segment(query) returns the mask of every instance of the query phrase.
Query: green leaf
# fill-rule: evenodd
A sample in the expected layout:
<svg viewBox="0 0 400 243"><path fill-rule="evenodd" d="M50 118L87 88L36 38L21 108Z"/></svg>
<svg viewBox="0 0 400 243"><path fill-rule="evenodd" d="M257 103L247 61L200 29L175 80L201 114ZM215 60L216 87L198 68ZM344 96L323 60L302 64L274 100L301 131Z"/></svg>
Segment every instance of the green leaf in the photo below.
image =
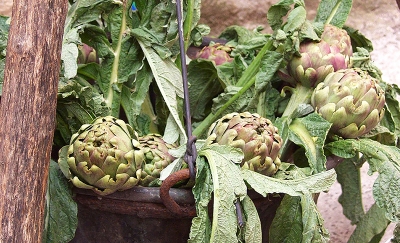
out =
<svg viewBox="0 0 400 243"><path fill-rule="evenodd" d="M236 233L238 227L237 222L236 211L234 203L237 200L242 200L247 194L247 188L245 183L240 178L240 171L239 166L235 163L240 163L243 157L243 153L239 150L228 146L214 145L210 145L199 151L198 155L206 157L212 175L214 199L213 202L213 217L211 231L210 242L239 242ZM196 181L196 184L202 182Z"/></svg>
<svg viewBox="0 0 400 243"><path fill-rule="evenodd" d="M307 177L290 180L277 179L260 174L246 169L242 169L241 172L242 177L249 185L253 189L258 193L264 196L264 198L267 194L276 193L283 193L287 194L291 196L300 196L306 193L317 193L328 190L336 180L336 174L334 170L330 170L309 176Z"/></svg>
<svg viewBox="0 0 400 243"><path fill-rule="evenodd" d="M61 58L63 62L64 68L64 76L67 78L72 78L76 75L77 71L78 44L81 44L81 40L79 36L81 29L84 25L92 22L97 20L101 14L105 11L109 11L115 7L114 1L110 0L77 0L71 6L68 12L66 19L64 30L64 34Z"/></svg>
<svg viewBox="0 0 400 243"><path fill-rule="evenodd" d="M218 77L217 71L214 65L209 61L204 61L194 60L189 63L188 68L188 80L190 80L189 94L190 100L190 106L192 118L196 120L200 120L204 119L207 115L207 111L209 111L212 103L212 99L216 97L220 93L224 90Z"/></svg>
<svg viewBox="0 0 400 243"><path fill-rule="evenodd" d="M127 86L123 86L121 104L126 114L128 121L137 131L140 135L144 135L150 133L150 132L157 133L158 130L155 124L157 118L154 112L149 95L150 86L154 76L151 75L151 70L147 62L144 62L141 68L137 71L133 85L135 89L131 89ZM147 117L149 121L148 125L144 127L140 125L140 115Z"/></svg>
<svg viewBox="0 0 400 243"><path fill-rule="evenodd" d="M276 214L272 222L270 229L270 243L293 242L301 242L302 237L303 233L303 227L302 220L301 207L300 203L301 199L300 197L292 197L288 195L285 195L277 210Z"/></svg>
<svg viewBox="0 0 400 243"><path fill-rule="evenodd" d="M162 59L152 48L147 46L139 40L139 43L146 57L146 59L154 75L156 83L173 118L175 123L179 128L179 133L180 137L186 139L186 135L185 130L181 121L180 116L178 110L178 98L183 98L183 89L182 78L181 74L179 70L173 62L169 59ZM176 142L174 141L168 141L171 142Z"/></svg>
<svg viewBox="0 0 400 243"><path fill-rule="evenodd" d="M283 60L283 54L275 51L267 51L265 56L262 58L259 71L256 78L255 84L255 88L257 92L259 92L263 90L266 90L268 85L270 84L273 77L276 72L279 68Z"/></svg>
<svg viewBox="0 0 400 243"><path fill-rule="evenodd" d="M327 230L323 225L324 221L318 210L317 205L315 204L313 196L310 194L306 194L301 196L302 219L303 225L303 233L302 242L324 242L329 243L329 234Z"/></svg>
<svg viewBox="0 0 400 243"><path fill-rule="evenodd" d="M192 190L196 203L196 210L197 216L193 218L191 227L190 232L188 243L206 242L210 242L211 230L211 224L208 213L208 205L211 199L213 190L213 184L211 172L205 158L200 156L196 161L196 183Z"/></svg>
<svg viewBox="0 0 400 243"><path fill-rule="evenodd" d="M248 195L242 201L243 208L245 213L246 221L245 220L244 236L245 242L260 243L262 242L262 232L260 219L258 215L257 209L253 202Z"/></svg>
<svg viewBox="0 0 400 243"><path fill-rule="evenodd" d="M84 80L78 77L74 79L66 80L65 78L61 78L59 82L57 102L57 125L56 130L60 135L63 142L57 145L62 146L69 143L71 135L79 130L82 125L91 123L96 118L100 116L105 116L110 114L110 110L105 103L103 97L100 93Z"/></svg>
<svg viewBox="0 0 400 243"><path fill-rule="evenodd" d="M303 118L296 118L289 126L289 139L295 143L305 148L310 167L317 173L321 172L325 170L326 157L323 149L327 135L331 126L332 125L316 113L313 113Z"/></svg>
<svg viewBox="0 0 400 243"><path fill-rule="evenodd" d="M329 234L323 225L323 220L319 212L311 194L307 193L298 197L291 197L286 194L278 209L270 229L270 243L287 242L329 242Z"/></svg>
<svg viewBox="0 0 400 243"><path fill-rule="evenodd" d="M213 100L213 104L211 112L215 114L218 110L223 109L223 108L230 99L234 96L238 94L238 92L243 88L239 87L233 86L229 86L225 88L224 92L220 94L214 99ZM220 114L221 117L226 114L234 112L241 112L245 110L249 104L249 100L253 97L254 93L250 90L247 90L247 91L240 95L240 99L237 99L233 102L227 107L223 110L225 111Z"/></svg>
<svg viewBox="0 0 400 243"><path fill-rule="evenodd" d="M373 46L372 42L357 29L352 28L347 26L344 26L343 29L346 30L349 35L350 36L353 49L353 50L357 50L357 47L366 49L368 52L372 52L373 50Z"/></svg>
<svg viewBox="0 0 400 243"><path fill-rule="evenodd" d="M303 2L303 6L304 6L304 2L303 1L289 0L282 0L277 3L271 6L268 11L267 16L268 23L274 31L275 31L281 27L283 22L283 17L287 15L287 14L291 8L291 5L295 3L296 2Z"/></svg>
<svg viewBox="0 0 400 243"><path fill-rule="evenodd" d="M400 92L400 88L395 84L386 84L385 93L386 108L385 117L390 115L390 118L386 118L385 120L389 120L393 123L391 124L385 124L390 130L390 131L395 133L397 137L400 137L400 104L397 98Z"/></svg>
<svg viewBox="0 0 400 243"><path fill-rule="evenodd" d="M352 224L357 224L364 215L364 212L362 198L361 184L360 169L353 163L352 159L346 159L335 168L337 175L338 182L340 183L342 189L342 193L339 198L339 202L343 208L343 214L349 219L350 219Z"/></svg>
<svg viewBox="0 0 400 243"><path fill-rule="evenodd" d="M47 203L45 223L45 230L43 242L53 243L54 242L61 242L59 243L69 242L74 238L76 229L78 224L78 220L77 215L78 211L76 202L72 198L72 193L69 187L68 182L60 170L56 162L52 161L50 162L49 179L49 184L46 196Z"/></svg>
<svg viewBox="0 0 400 243"><path fill-rule="evenodd" d="M376 239L376 236L381 236L378 238L381 238L388 225L390 222L385 216L385 210L381 208L375 204L373 204L366 214L361 219L353 233L349 239L348 243L371 242L379 242L380 239ZM373 240L375 241L370 241Z"/></svg>
<svg viewBox="0 0 400 243"><path fill-rule="evenodd" d="M336 26L340 28L342 28L346 21L352 7L352 0L322 0L319 5L318 7L317 14L315 20L315 22L322 22L326 24L329 23Z"/></svg>
<svg viewBox="0 0 400 243"><path fill-rule="evenodd" d="M303 7L305 6L299 6L295 8L288 14L287 21L288 22L284 25L283 30L287 33L291 33L297 30L303 25L306 20L306 9Z"/></svg>
<svg viewBox="0 0 400 243"><path fill-rule="evenodd" d="M358 152L362 153L365 157L370 166L370 174L377 171L379 174L373 186L373 195L377 205L385 210L385 214L388 220L393 221L399 220L400 210L400 149L394 146L388 146L369 139L348 139L346 140L341 140L327 144L326 149L330 150L332 153L340 157L347 157L347 158L356 156Z"/></svg>

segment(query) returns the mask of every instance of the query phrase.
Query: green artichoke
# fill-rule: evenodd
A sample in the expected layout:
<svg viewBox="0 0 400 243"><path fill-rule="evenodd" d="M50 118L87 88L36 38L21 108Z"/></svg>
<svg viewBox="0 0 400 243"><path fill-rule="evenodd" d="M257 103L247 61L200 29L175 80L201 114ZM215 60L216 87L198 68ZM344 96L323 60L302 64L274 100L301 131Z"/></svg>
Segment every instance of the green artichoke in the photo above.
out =
<svg viewBox="0 0 400 243"><path fill-rule="evenodd" d="M324 27L324 30L321 36L321 40L322 40L328 43L329 45L338 47L341 54L351 57L353 54L351 39L347 32L345 30L330 24L326 24Z"/></svg>
<svg viewBox="0 0 400 243"><path fill-rule="evenodd" d="M157 134L149 134L143 137L139 137L139 141L143 149L145 157L145 163L142 169L140 169L141 179L138 185L148 186L151 182L160 177L160 172L171 163L176 159L176 158L169 154L169 149L177 148L177 144L172 144L166 143L163 139L161 135Z"/></svg>
<svg viewBox="0 0 400 243"><path fill-rule="evenodd" d="M322 39L320 42L307 41L300 44L300 56L294 56L289 62L286 69L280 70L279 74L282 79L294 85L294 87L298 83L305 87L314 88L319 83L323 81L328 74L338 70L349 68L350 57L341 53L339 44L335 45L331 45Z"/></svg>
<svg viewBox="0 0 400 243"><path fill-rule="evenodd" d="M107 116L96 120L91 124L83 125L77 133L72 136L70 144L61 149L59 163L64 173L72 182L77 188L91 189L95 192L101 195L106 195L114 192L118 190L122 191L133 187L138 184L140 177L140 169L145 160L144 152L133 129L123 121L113 117Z"/></svg>
<svg viewBox="0 0 400 243"><path fill-rule="evenodd" d="M203 49L195 56L199 59L203 59L208 60L213 62L216 66L221 65L227 62L232 62L233 58L228 54L231 52L232 48L228 46L223 45L219 43L215 43L217 44L212 44L208 46L203 47Z"/></svg>
<svg viewBox="0 0 400 243"><path fill-rule="evenodd" d="M241 113L233 113L225 115L210 126L207 141L210 143L217 143L221 145L229 145L242 150L244 154L244 158L240 166L268 176L275 174L281 163L279 156L279 152L282 142L282 140L278 133L278 129L274 126L270 120L262 117L257 114L252 114L248 112Z"/></svg>
<svg viewBox="0 0 400 243"><path fill-rule="evenodd" d="M345 69L329 74L324 81L317 86L314 91L311 98L311 104L320 115L328 121L332 123L331 131L336 134L346 138L357 138L367 133L377 125L383 117L384 113L385 97L384 90L378 84L376 80L360 69Z"/></svg>

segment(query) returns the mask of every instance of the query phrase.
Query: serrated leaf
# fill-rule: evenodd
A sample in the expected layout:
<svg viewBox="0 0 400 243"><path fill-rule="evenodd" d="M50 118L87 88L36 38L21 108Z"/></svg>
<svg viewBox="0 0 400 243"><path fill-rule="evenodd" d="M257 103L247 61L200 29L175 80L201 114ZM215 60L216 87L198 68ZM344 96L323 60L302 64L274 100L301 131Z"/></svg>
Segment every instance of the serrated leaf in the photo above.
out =
<svg viewBox="0 0 400 243"><path fill-rule="evenodd" d="M316 113L313 113L303 118L296 118L289 126L289 139L298 145L302 146L306 151L306 155L309 161L309 165L316 173L321 172L325 170L326 157L323 149L327 135L331 126L332 125Z"/></svg>
<svg viewBox="0 0 400 243"><path fill-rule="evenodd" d="M379 207L375 204L373 204L366 214L361 219L356 228L350 237L348 243L371 242L371 240L380 235L384 232L390 222L385 216L385 210ZM374 242L379 242L379 240L378 240Z"/></svg>
<svg viewBox="0 0 400 243"><path fill-rule="evenodd" d="M283 29L286 33L290 33L295 31L299 29L304 23L306 20L306 9L303 7L305 6L299 6L295 8L288 14L287 21L288 22L284 25Z"/></svg>
<svg viewBox="0 0 400 243"><path fill-rule="evenodd" d="M282 18L288 13L291 8L290 6L295 2L293 1L288 1L282 0L277 3L271 6L268 11L267 16L268 23L274 31L280 28L283 22Z"/></svg>
<svg viewBox="0 0 400 243"><path fill-rule="evenodd" d="M183 98L183 87L181 74L179 70L173 62L169 59L161 59L158 55L152 48L147 46L139 40L139 43L146 57L147 62L148 62L153 73L158 87L171 114L176 124L179 129L179 133L180 137L186 139L186 135L185 130L180 119L178 108L178 98Z"/></svg>
<svg viewBox="0 0 400 243"><path fill-rule="evenodd" d="M363 207L362 198L360 170L353 162L352 164L352 159L346 159L335 168L337 175L338 182L340 183L342 189L342 193L339 198L339 202L343 208L343 214L349 219L350 219L352 224L357 224L364 215L364 211Z"/></svg>
<svg viewBox="0 0 400 243"><path fill-rule="evenodd" d="M352 0L322 0L319 5L318 7L317 14L314 22L318 22L329 23L336 26L340 28L342 28L346 21L352 7Z"/></svg>
<svg viewBox="0 0 400 243"><path fill-rule="evenodd" d="M329 243L329 233L323 225L324 221L318 210L318 209L311 194L309 193L301 196L302 219L303 225L303 233L302 242L314 242Z"/></svg>
<svg viewBox="0 0 400 243"><path fill-rule="evenodd" d="M394 146L388 146L369 139L346 139L327 144L326 148L339 157L343 156L349 158L356 156L358 152L362 153L365 157L370 166L370 172L368 173L378 172L379 174L373 186L373 195L377 205L385 210L386 217L391 221L398 221L400 213L400 149Z"/></svg>
<svg viewBox="0 0 400 243"><path fill-rule="evenodd" d="M207 115L205 110L209 110L212 103L211 100L224 90L218 77L217 71L215 67L212 63L213 62L205 61L194 60L189 63L188 68L188 80L190 80L189 94L190 100L190 106L192 118L196 120L202 120Z"/></svg>
<svg viewBox="0 0 400 243"><path fill-rule="evenodd" d="M262 175L258 173L246 169L242 169L241 172L242 177L249 185L253 189L257 192L265 197L267 194L276 193L284 193L293 196L300 196L306 193L318 193L322 191L327 191L332 185L336 180L336 174L334 170L330 170L309 176L308 177L290 180L286 180L278 179Z"/></svg>
<svg viewBox="0 0 400 243"><path fill-rule="evenodd" d="M270 243L291 242L329 242L329 234L323 225L323 220L319 212L311 194L307 193L299 197L291 197L286 194L278 209L270 229Z"/></svg>
<svg viewBox="0 0 400 243"><path fill-rule="evenodd" d="M234 203L237 199L242 200L247 194L247 187L243 180L240 179L240 171L239 166L231 162L241 160L243 155L241 151L228 146L214 145L210 145L199 151L199 156L203 156L206 157L212 175L214 199L213 202L213 217L211 231L210 242L218 243L219 242L239 242L236 234L237 224L236 211Z"/></svg>
<svg viewBox="0 0 400 243"><path fill-rule="evenodd" d="M276 214L272 222L270 229L270 243L293 242L297 242L301 241L303 230L302 217L301 212L300 197L290 197L289 195L285 195L277 210Z"/></svg>

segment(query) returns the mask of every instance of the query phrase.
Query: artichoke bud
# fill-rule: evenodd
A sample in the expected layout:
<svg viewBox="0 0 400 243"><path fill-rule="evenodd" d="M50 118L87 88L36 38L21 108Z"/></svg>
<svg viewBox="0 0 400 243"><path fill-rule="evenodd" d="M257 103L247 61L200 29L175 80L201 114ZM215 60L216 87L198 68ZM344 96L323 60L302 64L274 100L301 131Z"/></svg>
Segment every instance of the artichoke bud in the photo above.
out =
<svg viewBox="0 0 400 243"><path fill-rule="evenodd" d="M80 188L91 189L95 192L101 195L106 195L114 192L128 189L138 184L137 170L141 168L145 160L144 153L138 142L135 147L131 140L137 140L137 135L131 127L123 121L111 116L96 119L91 125L83 125L77 133L72 136L70 144L66 152L66 163L70 171L72 184ZM60 155L59 164L63 163Z"/></svg>
<svg viewBox="0 0 400 243"><path fill-rule="evenodd" d="M195 56L199 59L203 59L208 60L213 62L216 66L221 65L227 62L232 62L233 58L230 55L231 50L232 52L232 47L227 46L219 43L214 43L216 44L211 44L208 46L203 47L203 49Z"/></svg>
<svg viewBox="0 0 400 243"><path fill-rule="evenodd" d="M82 45L77 48L79 49L78 58L77 62L80 64L85 64L93 62L99 62L99 58L98 57L95 49L85 44Z"/></svg>
<svg viewBox="0 0 400 243"><path fill-rule="evenodd" d="M157 134L149 134L139 138L139 142L142 148L144 153L145 161L144 165L140 172L140 178L139 185L143 186L147 186L153 181L159 177L161 171L176 159L176 158L169 154L169 149L177 148L177 144L170 144L164 141L161 135Z"/></svg>
<svg viewBox="0 0 400 243"><path fill-rule="evenodd" d="M311 104L315 109L323 118L332 123L331 132L343 137L344 138L357 138L371 131L381 120L384 114L385 96L384 91L378 84L376 79L372 78L367 72L355 68L342 70L329 74L326 78L323 83L318 84L313 93L311 99Z"/></svg>
<svg viewBox="0 0 400 243"><path fill-rule="evenodd" d="M340 52L344 55L352 57L353 53L351 39L347 32L345 30L330 24L327 24L324 26L324 30L321 36L321 39L328 43L329 45L338 47Z"/></svg>
<svg viewBox="0 0 400 243"><path fill-rule="evenodd" d="M300 44L299 56L294 55L287 65L287 69L281 69L278 73L281 79L290 83L295 86L298 83L306 87L314 88L319 83L323 81L328 74L338 70L350 68L351 64L351 60L350 58L353 54L350 36L348 35L346 31L333 25L327 24L325 26L319 42L309 41L305 41Z"/></svg>
<svg viewBox="0 0 400 243"><path fill-rule="evenodd" d="M244 112L242 113L231 113L224 116L211 125L208 132L207 143L217 143L221 145L228 145L242 150L244 155L241 165L244 168L263 174L267 176L271 176L276 173L281 163L279 156L279 151L282 144L282 140L278 133L278 129L274 126L270 120L262 117L255 113Z"/></svg>

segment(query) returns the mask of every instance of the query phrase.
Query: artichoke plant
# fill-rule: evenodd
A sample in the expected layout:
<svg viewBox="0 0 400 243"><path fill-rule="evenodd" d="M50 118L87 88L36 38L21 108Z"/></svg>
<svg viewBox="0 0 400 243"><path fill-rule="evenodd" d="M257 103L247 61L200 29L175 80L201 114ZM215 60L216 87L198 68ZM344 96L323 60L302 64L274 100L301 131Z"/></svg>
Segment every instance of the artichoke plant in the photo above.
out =
<svg viewBox="0 0 400 243"><path fill-rule="evenodd" d="M242 113L231 113L224 116L210 126L207 139L209 143L217 143L221 145L229 145L242 150L244 154L244 158L241 164L242 167L262 174L268 176L275 174L281 163L279 156L279 152L282 142L282 140L278 133L278 129L274 126L270 120L262 117L255 113L244 112Z"/></svg>
<svg viewBox="0 0 400 243"><path fill-rule="evenodd" d="M384 113L385 97L384 91L379 85L375 79L371 77L368 73L359 69L345 69L329 74L324 81L317 86L314 91L311 98L311 104L320 115L328 121L332 123L331 131L336 134L346 138L356 138L365 134L375 127L383 117Z"/></svg>
<svg viewBox="0 0 400 243"><path fill-rule="evenodd" d="M122 191L133 187L138 184L140 177L140 169L145 160L144 152L133 129L122 120L110 116L99 118L92 123L83 125L77 133L72 136L70 144L61 149L59 163L63 172L72 182L77 188L91 189L95 192L101 195L106 195L114 192L118 190Z"/></svg>
<svg viewBox="0 0 400 243"><path fill-rule="evenodd" d="M139 141L143 149L145 157L145 163L140 171L141 178L139 184L143 186L148 186L151 182L160 177L160 172L171 163L175 160L175 157L169 154L168 150L178 147L176 144L172 144L166 143L163 139L161 135L157 134L149 134L143 137L139 137Z"/></svg>
<svg viewBox="0 0 400 243"><path fill-rule="evenodd" d="M215 43L217 44L212 44L208 46L203 47L203 49L198 53L196 57L199 59L203 59L208 60L213 62L216 66L221 65L227 62L232 62L233 58L228 54L232 51L231 47L223 45L219 43Z"/></svg>

